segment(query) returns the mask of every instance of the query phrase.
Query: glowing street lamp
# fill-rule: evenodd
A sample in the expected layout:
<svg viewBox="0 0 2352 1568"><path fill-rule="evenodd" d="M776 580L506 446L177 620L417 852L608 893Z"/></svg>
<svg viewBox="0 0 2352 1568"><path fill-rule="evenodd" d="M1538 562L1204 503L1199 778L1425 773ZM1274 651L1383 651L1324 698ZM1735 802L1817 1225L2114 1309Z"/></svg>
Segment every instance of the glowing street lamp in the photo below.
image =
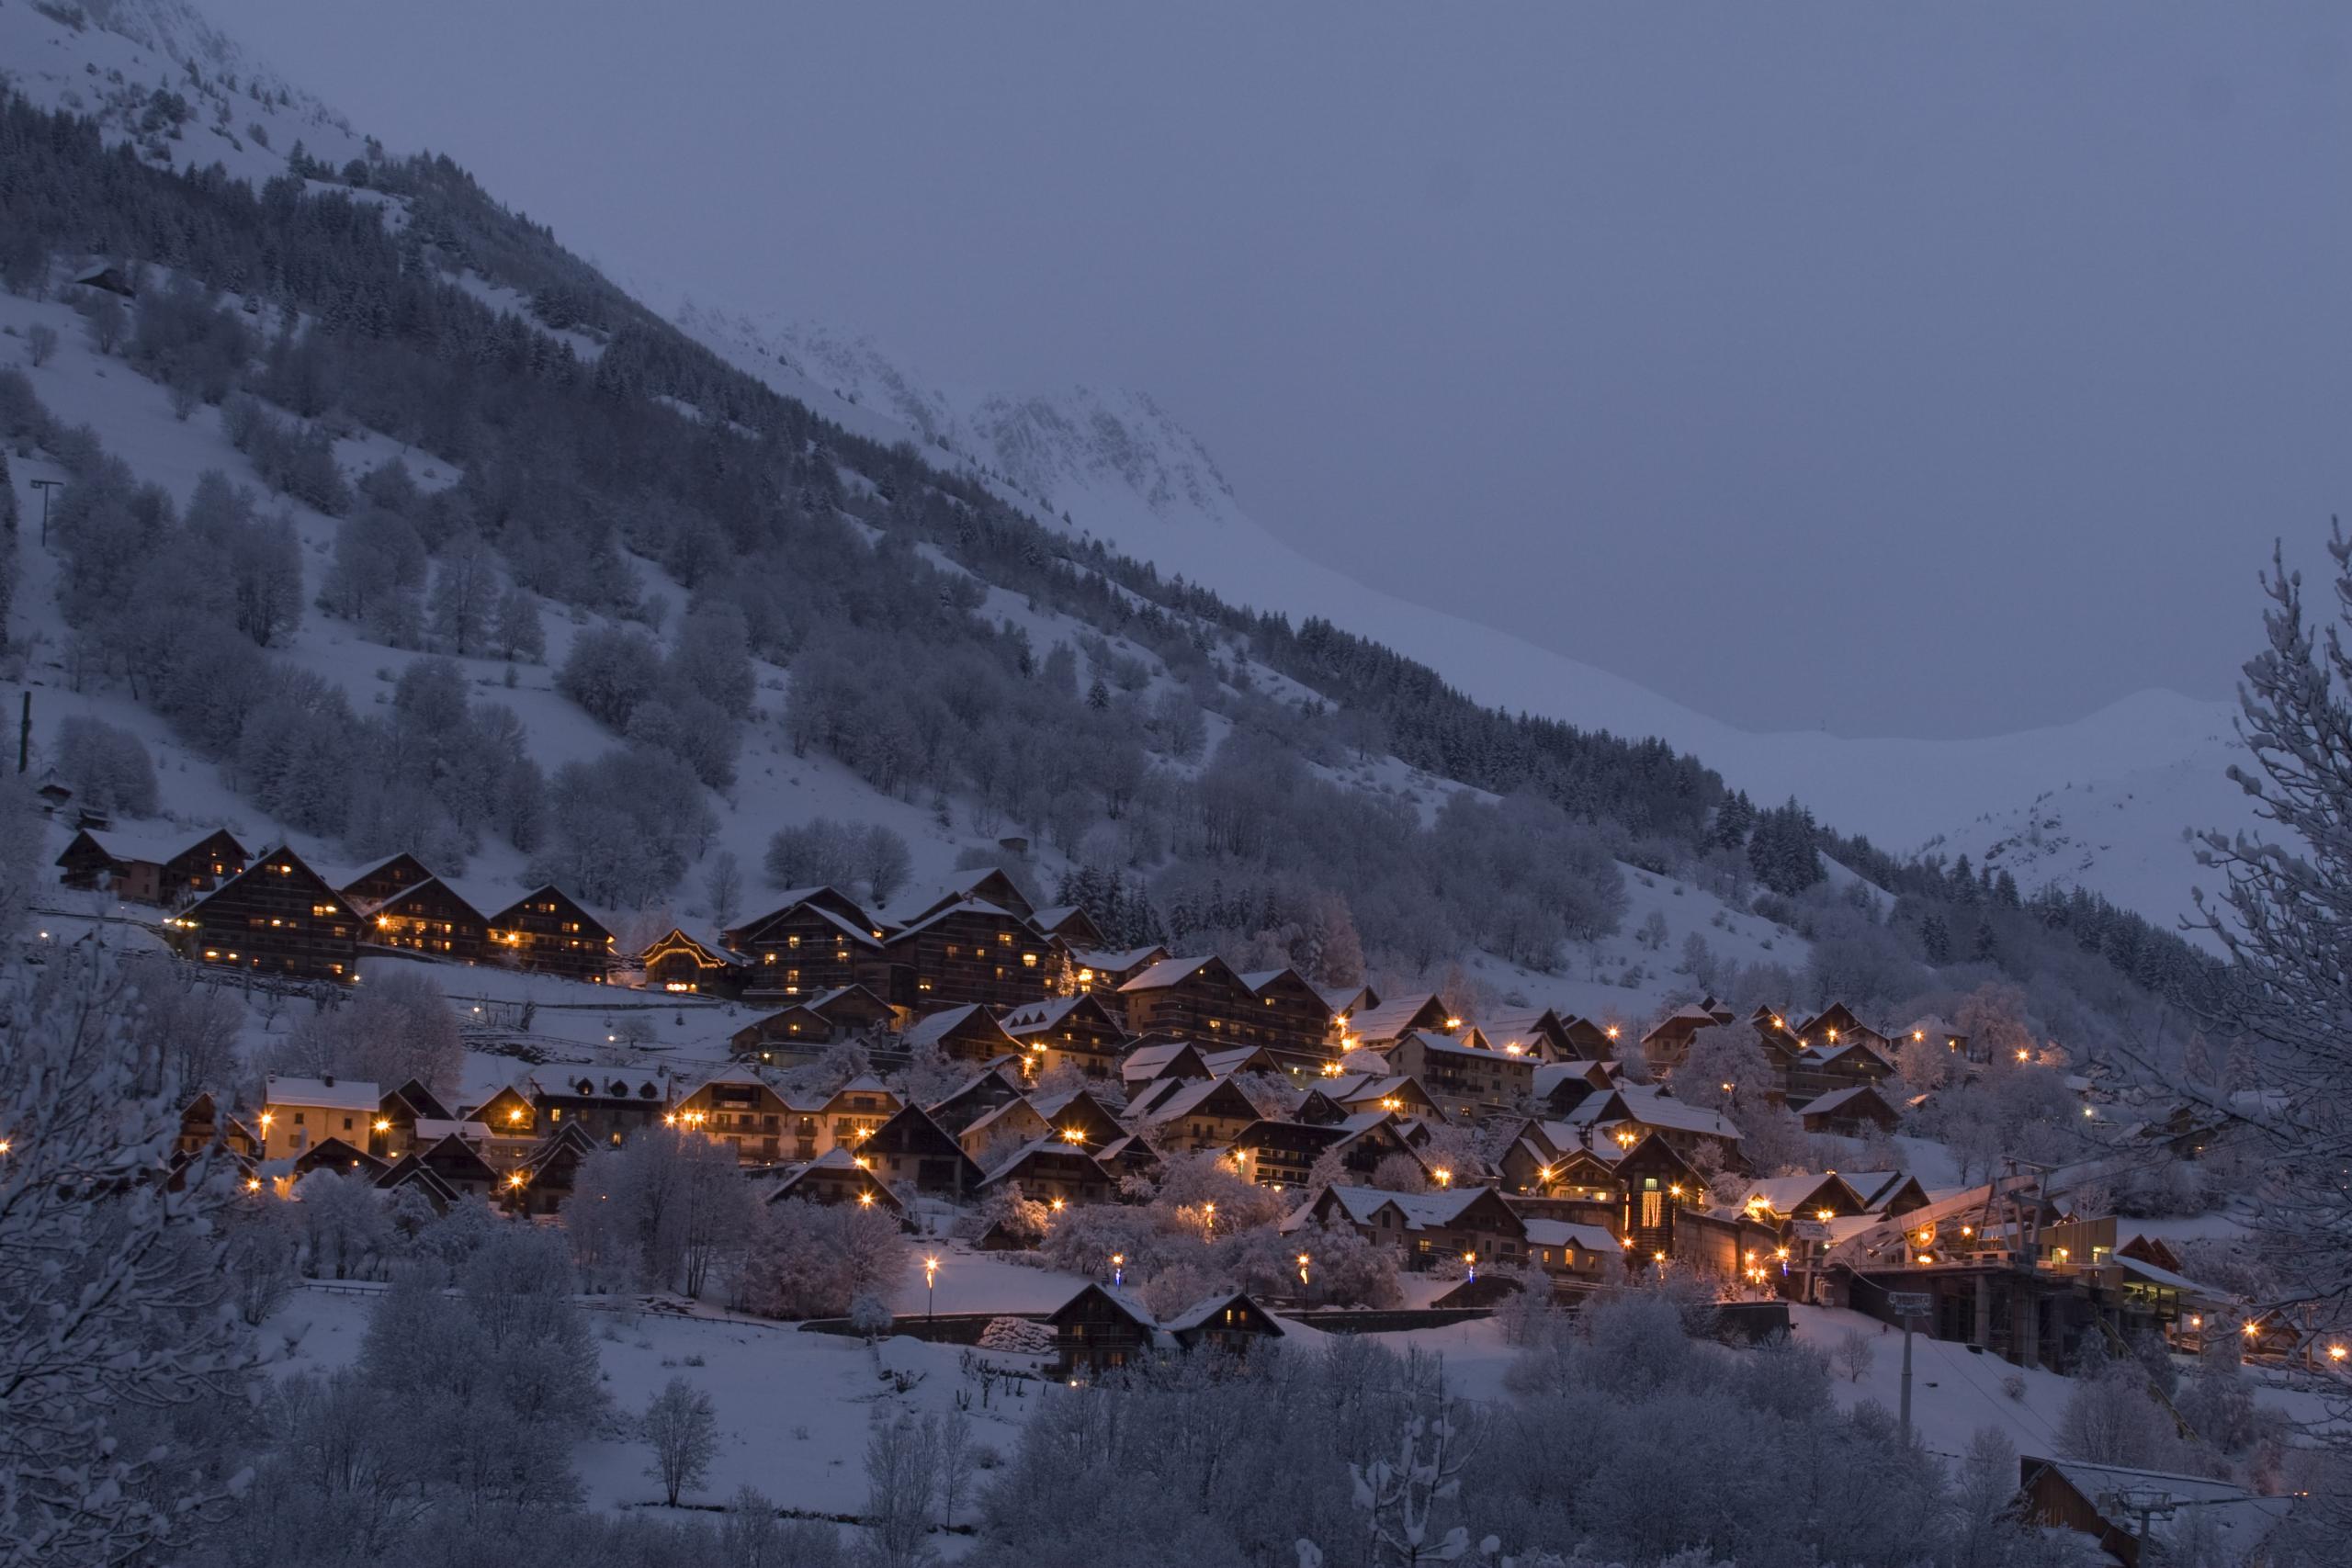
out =
<svg viewBox="0 0 2352 1568"><path fill-rule="evenodd" d="M1114 1269L1114 1287L1123 1286L1124 1262L1124 1253L1114 1253L1110 1259Z"/></svg>
<svg viewBox="0 0 2352 1568"><path fill-rule="evenodd" d="M1441 1187L1449 1187L1453 1175L1449 1168L1436 1168L1431 1173L1433 1178Z"/></svg>
<svg viewBox="0 0 2352 1568"><path fill-rule="evenodd" d="M934 1319L933 1309L935 1305L935 1278L940 1260L936 1255L927 1255L923 1261L926 1279L927 1302L926 1308L926 1322L930 1325Z"/></svg>
<svg viewBox="0 0 2352 1568"><path fill-rule="evenodd" d="M1463 1256L1466 1270L1466 1282L1476 1282L1476 1258L1475 1251L1465 1251Z"/></svg>
<svg viewBox="0 0 2352 1568"><path fill-rule="evenodd" d="M1303 1251L1296 1255L1296 1260L1303 1290L1309 1284L1310 1254ZM2334 1353L2339 1357L2343 1354L2340 1347Z"/></svg>
<svg viewBox="0 0 2352 1568"><path fill-rule="evenodd" d="M1215 1201L1209 1201L1204 1204L1204 1233L1212 1238L1216 1207Z"/></svg>

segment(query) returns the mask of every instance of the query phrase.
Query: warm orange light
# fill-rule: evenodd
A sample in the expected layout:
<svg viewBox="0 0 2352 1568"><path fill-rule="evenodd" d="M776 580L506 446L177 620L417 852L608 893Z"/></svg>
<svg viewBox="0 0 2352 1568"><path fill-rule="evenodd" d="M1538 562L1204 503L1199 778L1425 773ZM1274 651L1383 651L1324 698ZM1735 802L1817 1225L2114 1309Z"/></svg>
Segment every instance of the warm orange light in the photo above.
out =
<svg viewBox="0 0 2352 1568"><path fill-rule="evenodd" d="M389 1119L379 1118L373 1123L374 1131L380 1134L390 1132L391 1124Z"/></svg>
<svg viewBox="0 0 2352 1568"><path fill-rule="evenodd" d="M2202 1325L2201 1314L2192 1314L2189 1319L2189 1325L2192 1329L2201 1328Z"/></svg>
<svg viewBox="0 0 2352 1568"><path fill-rule="evenodd" d="M871 1207L874 1201L873 1195L870 1191L861 1191L858 1196L858 1201L861 1207Z"/></svg>
<svg viewBox="0 0 2352 1568"><path fill-rule="evenodd" d="M1915 1029L1913 1036L1915 1042L1924 1041L1924 1032Z"/></svg>
<svg viewBox="0 0 2352 1568"><path fill-rule="evenodd" d="M1834 1218L1834 1211L1826 1206L1816 1210L1816 1219L1824 1224Z"/></svg>
<svg viewBox="0 0 2352 1568"><path fill-rule="evenodd" d="M1619 1027L1611 1025L1606 1031L1606 1036L1610 1039L1613 1040L1618 1038L1620 1034Z"/></svg>
<svg viewBox="0 0 2352 1568"><path fill-rule="evenodd" d="M2024 1047L2018 1047L2015 1053L2016 1060L2022 1063L2030 1059L2030 1053L2029 1049Z"/></svg>
<svg viewBox="0 0 2352 1568"><path fill-rule="evenodd" d="M509 1123L518 1123L524 1119L524 1111L519 1108L510 1109L508 1116Z"/></svg>
<svg viewBox="0 0 2352 1568"><path fill-rule="evenodd" d="M2250 1321L2243 1325L2242 1332L2248 1337L2254 1337L2258 1332L2257 1325Z"/></svg>
<svg viewBox="0 0 2352 1568"><path fill-rule="evenodd" d="M1063 1198L1057 1196L1051 1200L1050 1207L1053 1212L1059 1213L1063 1211L1067 1204Z"/></svg>
<svg viewBox="0 0 2352 1568"><path fill-rule="evenodd" d="M1464 1021L1457 1016L1446 1018L1444 1026L1449 1032L1458 1030Z"/></svg>
<svg viewBox="0 0 2352 1568"><path fill-rule="evenodd" d="M509 1188L519 1189L525 1185L526 1179L525 1174L518 1170L510 1174L508 1178Z"/></svg>
<svg viewBox="0 0 2352 1568"><path fill-rule="evenodd" d="M1062 1135L1064 1142L1070 1145L1082 1145L1085 1141L1084 1132L1078 1128L1064 1129Z"/></svg>
<svg viewBox="0 0 2352 1568"><path fill-rule="evenodd" d="M245 1183L245 1190L250 1192L259 1191L262 1184L258 1178L248 1178Z"/></svg>

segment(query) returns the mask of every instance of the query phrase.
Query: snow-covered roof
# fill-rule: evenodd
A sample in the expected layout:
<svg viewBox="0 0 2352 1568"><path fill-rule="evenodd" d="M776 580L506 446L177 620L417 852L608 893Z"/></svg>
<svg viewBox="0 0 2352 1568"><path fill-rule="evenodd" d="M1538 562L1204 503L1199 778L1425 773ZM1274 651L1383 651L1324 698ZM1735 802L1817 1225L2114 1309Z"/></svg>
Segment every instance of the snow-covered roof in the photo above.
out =
<svg viewBox="0 0 2352 1568"><path fill-rule="evenodd" d="M1121 1077L1125 1082L1133 1083L1150 1080L1158 1077L1163 1068L1179 1055L1195 1049L1187 1042L1161 1042L1136 1047L1126 1054L1121 1064Z"/></svg>
<svg viewBox="0 0 2352 1568"><path fill-rule="evenodd" d="M1815 1098L1802 1108L1801 1116L1835 1113L1866 1100L1885 1107L1887 1103L1883 1096L1873 1086L1865 1084L1841 1089Z"/></svg>
<svg viewBox="0 0 2352 1568"><path fill-rule="evenodd" d="M1349 1032L1365 1040L1385 1040L1396 1038L1411 1027L1416 1015L1439 998L1432 993L1421 993L1384 1002L1378 1006L1358 1011L1349 1020Z"/></svg>
<svg viewBox="0 0 2352 1568"><path fill-rule="evenodd" d="M1212 954L1207 956L1166 958L1155 963L1119 987L1122 994L1169 987L1182 983L1207 965L1217 961Z"/></svg>
<svg viewBox="0 0 2352 1568"><path fill-rule="evenodd" d="M383 1098L379 1086L372 1081L291 1077L273 1074L266 1077L265 1102L268 1106L291 1105L374 1112Z"/></svg>
<svg viewBox="0 0 2352 1568"><path fill-rule="evenodd" d="M2117 1253L2109 1253L2103 1261L2135 1275L2152 1284L2179 1291L2210 1302L2218 1303L2227 1299L2227 1292L2199 1283L2159 1266Z"/></svg>
<svg viewBox="0 0 2352 1568"><path fill-rule="evenodd" d="M1614 1091L1632 1119L1646 1126L1692 1133L1735 1142L1742 1137L1736 1127L1718 1111L1697 1107L1672 1098L1652 1086L1623 1086Z"/></svg>
<svg viewBox="0 0 2352 1568"><path fill-rule="evenodd" d="M907 1026L901 1036L902 1043L910 1048L936 1044L977 1014L985 1016L985 1010L977 1004L964 1004L923 1016Z"/></svg>
<svg viewBox="0 0 2352 1568"><path fill-rule="evenodd" d="M1170 1332L1184 1332L1201 1326L1235 1302L1245 1303L1255 1308L1256 1304L1244 1292L1225 1290L1212 1293L1171 1316L1160 1321L1159 1326ZM1282 1331L1270 1315L1258 1308L1260 1316L1265 1319L1274 1335L1280 1336Z"/></svg>
<svg viewBox="0 0 2352 1568"><path fill-rule="evenodd" d="M1096 999L1089 993L1082 992L1072 996L1049 998L1022 1005L1006 1013L1000 1021L1008 1033L1020 1036L1045 1032L1059 1025L1072 1014Z"/></svg>
<svg viewBox="0 0 2352 1568"><path fill-rule="evenodd" d="M2239 1561L2286 1515L2292 1504L2288 1497L2264 1497L2233 1483L2204 1477L2098 1464L2069 1459L2047 1459L2030 1455L2030 1461L2050 1467L2112 1523L2128 1529L2143 1520L2150 1535L2167 1541L2175 1538L2194 1514L2199 1529L2209 1527L2220 1537L2223 1561ZM2170 1506L2140 1509L2136 1501L2160 1499Z"/></svg>
<svg viewBox="0 0 2352 1568"><path fill-rule="evenodd" d="M1765 1205L1777 1213L1792 1213L1812 1201L1826 1187L1842 1182L1842 1179L1835 1174L1823 1173L1788 1176L1759 1180L1750 1183L1748 1193L1749 1201L1761 1198Z"/></svg>
<svg viewBox="0 0 2352 1568"><path fill-rule="evenodd" d="M1402 1216L1407 1231L1446 1226L1490 1190L1484 1187L1449 1188L1435 1192L1411 1193L1347 1186L1333 1186L1321 1190L1283 1224L1283 1230L1296 1229L1321 1202L1325 1192L1329 1194L1352 1224L1371 1224L1381 1209L1393 1205Z"/></svg>
<svg viewBox="0 0 2352 1568"><path fill-rule="evenodd" d="M1019 922L1022 917L988 901L975 897L965 897L900 928L892 933L890 940L894 941L916 934L954 917L971 914ZM838 916L821 910L837 923L843 923Z"/></svg>
<svg viewBox="0 0 2352 1568"><path fill-rule="evenodd" d="M1189 1113L1219 1091L1232 1087L1227 1077L1216 1077L1188 1080L1170 1079L1158 1080L1130 1105L1130 1114L1158 1118L1181 1116Z"/></svg>
<svg viewBox="0 0 2352 1568"><path fill-rule="evenodd" d="M160 827L139 830L85 829L80 832L115 861L164 864L227 829Z"/></svg>
<svg viewBox="0 0 2352 1568"><path fill-rule="evenodd" d="M1155 943L1126 950L1072 950L1071 960L1081 967L1110 973L1123 972L1146 962L1154 953L1165 951Z"/></svg>
<svg viewBox="0 0 2352 1568"><path fill-rule="evenodd" d="M1522 1220L1527 1244L1540 1247L1573 1247L1600 1253L1620 1254L1623 1250L1620 1239L1604 1226L1532 1217Z"/></svg>
<svg viewBox="0 0 2352 1568"><path fill-rule="evenodd" d="M1410 1042L1425 1052L1476 1058L1484 1061L1534 1064L1526 1056L1468 1043L1464 1040L1423 1030L1412 1032L1399 1044Z"/></svg>

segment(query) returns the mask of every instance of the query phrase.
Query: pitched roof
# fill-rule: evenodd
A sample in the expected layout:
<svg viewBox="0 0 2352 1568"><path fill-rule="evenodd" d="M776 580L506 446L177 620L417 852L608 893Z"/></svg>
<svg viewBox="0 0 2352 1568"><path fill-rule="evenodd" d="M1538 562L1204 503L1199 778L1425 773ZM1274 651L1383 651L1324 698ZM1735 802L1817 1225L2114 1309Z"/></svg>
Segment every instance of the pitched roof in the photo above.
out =
<svg viewBox="0 0 2352 1568"><path fill-rule="evenodd" d="M384 1096L374 1081L305 1077L271 1074L266 1077L265 1105L288 1104L375 1112Z"/></svg>
<svg viewBox="0 0 2352 1568"><path fill-rule="evenodd" d="M1540 1247L1573 1247L1605 1254L1623 1254L1621 1240L1605 1226L1527 1216L1522 1220L1527 1244Z"/></svg>
<svg viewBox="0 0 2352 1568"><path fill-rule="evenodd" d="M1160 1077L1164 1068L1188 1052L1196 1062L1200 1054L1190 1042L1161 1041L1137 1046L1126 1053L1121 1063L1121 1077L1128 1083L1146 1082Z"/></svg>
<svg viewBox="0 0 2352 1568"><path fill-rule="evenodd" d="M1072 950L1071 960L1080 966L1108 973L1124 972L1149 961L1154 953L1164 954L1164 948L1156 943L1125 950Z"/></svg>
<svg viewBox="0 0 2352 1568"><path fill-rule="evenodd" d="M1872 1102L1892 1113L1893 1108L1874 1085L1863 1084L1842 1089L1816 1097L1801 1108L1799 1114L1803 1117L1834 1113L1858 1106L1861 1102Z"/></svg>
<svg viewBox="0 0 2352 1568"><path fill-rule="evenodd" d="M1331 1196L1353 1224L1370 1224L1383 1207L1394 1205L1401 1215L1408 1231L1449 1225L1472 1205L1493 1190L1486 1187L1446 1188L1434 1192L1412 1193L1334 1185L1316 1193L1292 1218L1307 1213L1319 1205L1326 1192ZM1283 1228L1292 1228L1287 1220Z"/></svg>
<svg viewBox="0 0 2352 1568"><path fill-rule="evenodd" d="M1358 1010L1349 1021L1349 1032L1362 1040L1395 1039L1414 1026L1416 1016L1433 1003L1442 1008L1442 1000L1434 993L1420 993L1384 1002L1377 1006Z"/></svg>
<svg viewBox="0 0 2352 1568"><path fill-rule="evenodd" d="M88 840L112 860L163 864L193 849L215 835L229 832L225 828L185 829L167 826L138 830L113 829L83 829L74 837Z"/></svg>
<svg viewBox="0 0 2352 1568"><path fill-rule="evenodd" d="M967 1025L979 1023L987 1025L980 1032L1004 1033L1002 1028L979 1004L963 1004L926 1015L907 1025L900 1037L902 1043L910 1049L938 1044Z"/></svg>
<svg viewBox="0 0 2352 1568"><path fill-rule="evenodd" d="M1193 957L1176 957L1162 959L1122 985L1119 989L1123 994L1167 987L1181 984L1209 964L1222 963L1214 955Z"/></svg>
<svg viewBox="0 0 2352 1568"><path fill-rule="evenodd" d="M1248 1304L1262 1318L1274 1337L1280 1337L1283 1332L1278 1324L1245 1292L1238 1290L1222 1290L1212 1293L1180 1312L1159 1322L1159 1326L1171 1333L1183 1333L1201 1326L1216 1314L1237 1302Z"/></svg>
<svg viewBox="0 0 2352 1568"><path fill-rule="evenodd" d="M1692 1133L1736 1143L1742 1137L1737 1128L1718 1111L1697 1107L1674 1099L1653 1086L1623 1085L1612 1091L1623 1103L1629 1118L1649 1126Z"/></svg>

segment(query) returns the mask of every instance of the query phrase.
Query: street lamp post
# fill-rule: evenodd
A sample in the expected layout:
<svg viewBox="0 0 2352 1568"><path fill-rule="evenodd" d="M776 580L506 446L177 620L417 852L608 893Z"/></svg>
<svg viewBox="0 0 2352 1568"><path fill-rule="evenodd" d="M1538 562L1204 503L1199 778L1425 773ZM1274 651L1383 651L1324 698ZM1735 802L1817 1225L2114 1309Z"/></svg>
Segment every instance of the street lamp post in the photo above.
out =
<svg viewBox="0 0 2352 1568"><path fill-rule="evenodd" d="M49 523L50 494L52 490L62 487L65 481L54 479L33 479L27 481L30 486L42 493L42 514L40 535L40 542L45 547Z"/></svg>
<svg viewBox="0 0 2352 1568"><path fill-rule="evenodd" d="M926 1278L926 1325L930 1325L935 1322L935 1276L940 1263L936 1255L928 1255L924 1259L924 1268Z"/></svg>
<svg viewBox="0 0 2352 1568"><path fill-rule="evenodd" d="M1310 1277L1309 1272L1311 1258L1307 1252L1302 1251L1295 1256L1302 1287L1302 1295L1305 1300L1310 1284Z"/></svg>
<svg viewBox="0 0 2352 1568"><path fill-rule="evenodd" d="M1124 1253L1115 1253L1111 1256L1110 1260L1114 1268L1114 1289L1123 1285L1124 1261Z"/></svg>

